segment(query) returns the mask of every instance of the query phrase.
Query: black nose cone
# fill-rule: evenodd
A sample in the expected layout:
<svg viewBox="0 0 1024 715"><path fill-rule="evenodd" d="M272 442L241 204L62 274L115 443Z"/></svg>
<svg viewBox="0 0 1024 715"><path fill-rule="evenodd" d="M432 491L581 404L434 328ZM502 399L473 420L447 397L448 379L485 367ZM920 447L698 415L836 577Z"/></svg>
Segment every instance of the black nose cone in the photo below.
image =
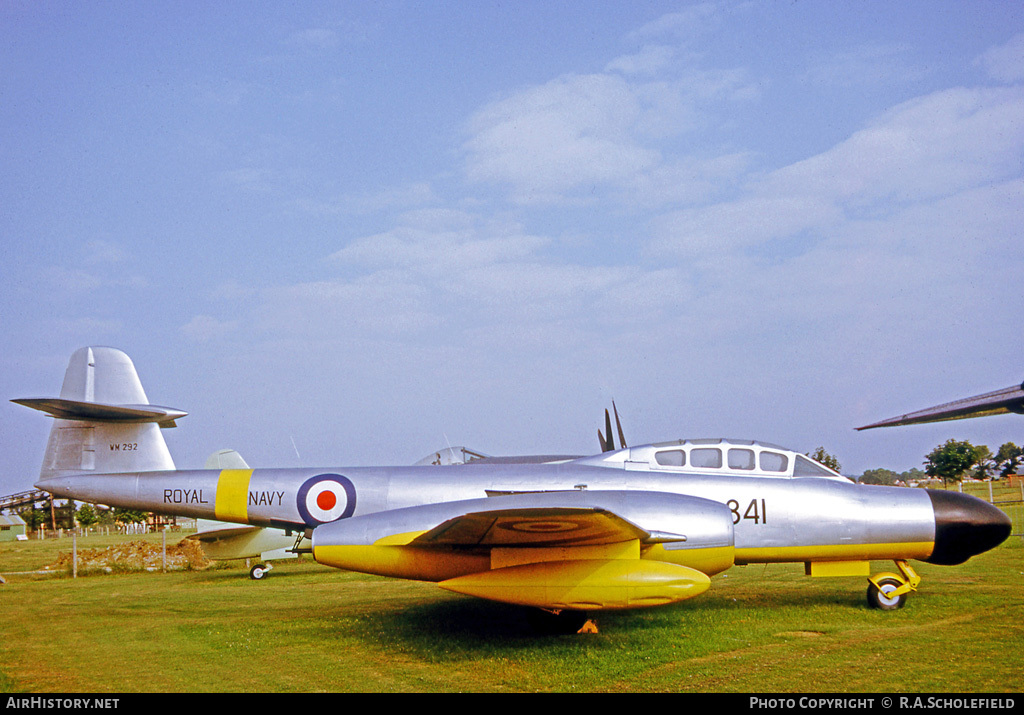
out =
<svg viewBox="0 0 1024 715"><path fill-rule="evenodd" d="M932 502L936 526L935 544L933 552L925 562L944 565L954 565L962 563L972 556L982 553L1000 544L1010 535L1012 526L1009 517L999 509L977 498L960 493L937 490L926 490Z"/></svg>

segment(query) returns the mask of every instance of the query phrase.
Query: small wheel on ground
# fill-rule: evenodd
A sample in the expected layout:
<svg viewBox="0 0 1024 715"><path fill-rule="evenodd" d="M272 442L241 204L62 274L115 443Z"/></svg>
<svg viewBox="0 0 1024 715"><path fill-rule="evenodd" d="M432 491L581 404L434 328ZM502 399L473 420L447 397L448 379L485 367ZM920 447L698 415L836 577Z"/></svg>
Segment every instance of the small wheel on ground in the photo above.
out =
<svg viewBox="0 0 1024 715"><path fill-rule="evenodd" d="M907 594L903 594L895 596L889 595L903 584L896 579L890 578L886 578L879 581L877 588L873 583L868 586L867 593L867 599L869 606L876 609L888 611L900 609L905 605Z"/></svg>
<svg viewBox="0 0 1024 715"><path fill-rule="evenodd" d="M268 574L268 570L265 564L257 564L251 568L249 575L251 579L256 580L261 580Z"/></svg>

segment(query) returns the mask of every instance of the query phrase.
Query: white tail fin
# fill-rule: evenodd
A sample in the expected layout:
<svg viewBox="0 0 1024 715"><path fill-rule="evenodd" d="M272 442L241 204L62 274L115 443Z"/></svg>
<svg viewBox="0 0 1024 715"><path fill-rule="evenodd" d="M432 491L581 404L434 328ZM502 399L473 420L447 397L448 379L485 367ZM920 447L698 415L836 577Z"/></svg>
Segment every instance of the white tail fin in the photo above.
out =
<svg viewBox="0 0 1024 715"><path fill-rule="evenodd" d="M89 347L77 350L70 359L59 398L18 399L13 401L57 417L51 430L39 482L55 477L84 472L107 473L174 470L174 464L160 431L160 427L175 427L174 420L188 414L179 410L150 405L131 359L124 353L113 348Z"/></svg>

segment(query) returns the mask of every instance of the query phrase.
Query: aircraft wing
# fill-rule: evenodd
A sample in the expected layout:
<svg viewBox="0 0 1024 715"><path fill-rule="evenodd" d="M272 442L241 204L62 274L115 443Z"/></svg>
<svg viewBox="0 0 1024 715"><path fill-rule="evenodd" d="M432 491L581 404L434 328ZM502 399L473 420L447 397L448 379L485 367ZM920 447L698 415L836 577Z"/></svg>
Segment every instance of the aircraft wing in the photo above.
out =
<svg viewBox="0 0 1024 715"><path fill-rule="evenodd" d="M500 601L551 609L613 609L672 602L697 595L710 587L709 575L733 565L733 517L727 505L696 497L652 492L575 490L519 493L476 499L419 505L352 517L318 526L311 535L316 561L344 569L437 582L441 588ZM666 561L644 559L643 554L657 549Z"/></svg>
<svg viewBox="0 0 1024 715"><path fill-rule="evenodd" d="M636 539L646 540L650 537L649 533L603 509L558 507L546 508L538 507L467 513L449 520L414 539L410 544L422 546L431 545L487 547L512 546L577 546L615 543Z"/></svg>
<svg viewBox="0 0 1024 715"><path fill-rule="evenodd" d="M895 426L943 421L1010 413L1024 414L1024 384L1022 384L967 398L946 403L857 428L857 431L880 427Z"/></svg>
<svg viewBox="0 0 1024 715"><path fill-rule="evenodd" d="M542 464L568 461L580 458L585 455L534 455L492 456L460 446L458 447L448 447L438 450L415 462L413 466L428 466L500 464Z"/></svg>
<svg viewBox="0 0 1024 715"><path fill-rule="evenodd" d="M479 465L510 464L549 464L576 460L588 455L576 455L556 454L534 455L494 456L460 446L454 447L449 446L430 454L416 462L414 466L466 464ZM610 413L605 409L605 430L607 437L598 429L599 442L602 452L617 450L612 432ZM620 445L619 450L627 447L621 422L614 401L612 403Z"/></svg>
<svg viewBox="0 0 1024 715"><path fill-rule="evenodd" d="M250 535L263 529L263 527L249 525L233 524L204 520L200 526L201 530L186 537L204 543L212 543L235 537Z"/></svg>
<svg viewBox="0 0 1024 715"><path fill-rule="evenodd" d="M230 524L214 521L198 520L199 532L185 537L199 542L207 557L216 560L225 560L249 558L259 558L264 560L290 558L298 556L290 551L295 542L295 537L286 535L283 531L248 525Z"/></svg>

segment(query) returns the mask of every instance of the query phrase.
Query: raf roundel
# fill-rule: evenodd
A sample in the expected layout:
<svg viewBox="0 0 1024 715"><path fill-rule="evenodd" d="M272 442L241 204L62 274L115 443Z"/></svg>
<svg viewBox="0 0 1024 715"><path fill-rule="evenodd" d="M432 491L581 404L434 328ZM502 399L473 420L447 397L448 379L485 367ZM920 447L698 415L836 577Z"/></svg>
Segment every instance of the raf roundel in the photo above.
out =
<svg viewBox="0 0 1024 715"><path fill-rule="evenodd" d="M300 515L308 526L315 526L351 516L355 510L356 497L354 485L346 477L336 474L323 474L312 478L303 483L297 494L297 507Z"/></svg>

